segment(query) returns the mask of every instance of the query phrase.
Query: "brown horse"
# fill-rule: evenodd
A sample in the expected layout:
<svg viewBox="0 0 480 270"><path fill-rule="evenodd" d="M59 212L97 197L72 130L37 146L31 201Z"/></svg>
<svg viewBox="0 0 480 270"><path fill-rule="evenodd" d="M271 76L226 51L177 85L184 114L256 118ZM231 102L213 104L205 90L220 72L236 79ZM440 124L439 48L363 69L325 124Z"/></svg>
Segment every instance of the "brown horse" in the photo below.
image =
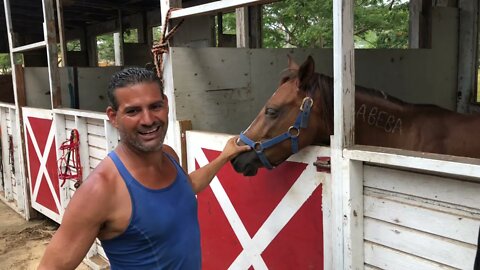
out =
<svg viewBox="0 0 480 270"><path fill-rule="evenodd" d="M240 143L252 145L253 150L240 155L232 161L235 170L246 175L255 175L259 167L273 168L283 162L292 154L308 145L328 145L333 131L333 79L329 77L315 72L314 60L310 56L300 67L289 59L288 75L284 76L279 87L247 129L240 134ZM480 158L480 116L464 115L432 105L417 105L406 103L377 90L356 86L355 97L356 114L355 121L355 144L387 147L476 158Z"/></svg>

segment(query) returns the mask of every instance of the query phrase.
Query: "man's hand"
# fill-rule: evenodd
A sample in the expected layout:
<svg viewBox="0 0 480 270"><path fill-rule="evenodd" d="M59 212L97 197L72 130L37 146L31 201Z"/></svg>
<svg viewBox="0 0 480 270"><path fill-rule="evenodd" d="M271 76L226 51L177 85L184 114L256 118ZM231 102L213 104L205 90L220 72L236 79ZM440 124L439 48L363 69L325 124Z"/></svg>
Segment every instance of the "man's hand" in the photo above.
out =
<svg viewBox="0 0 480 270"><path fill-rule="evenodd" d="M234 137L229 139L226 144L221 154L220 153L220 157L226 159L226 161L229 161L238 155L238 154L251 150L251 147L247 145L238 145L237 142L239 138L238 134L237 136Z"/></svg>

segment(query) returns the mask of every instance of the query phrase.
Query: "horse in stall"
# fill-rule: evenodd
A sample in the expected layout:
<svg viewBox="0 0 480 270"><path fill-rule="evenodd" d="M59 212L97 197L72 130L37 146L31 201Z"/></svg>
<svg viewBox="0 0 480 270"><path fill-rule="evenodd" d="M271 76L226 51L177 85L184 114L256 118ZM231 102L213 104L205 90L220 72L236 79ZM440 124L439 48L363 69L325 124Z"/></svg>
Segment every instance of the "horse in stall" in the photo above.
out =
<svg viewBox="0 0 480 270"><path fill-rule="evenodd" d="M309 145L328 145L333 131L333 79L325 75L316 73L314 59L310 56L300 67L289 57L288 74L282 78L279 87L246 130L240 134L239 144L249 144L253 150L241 154L231 161L235 170L247 176L255 175L259 167L273 168L301 149ZM377 146L476 158L480 158L480 144L478 140L480 132L480 116L461 114L432 105L409 104L380 91L356 85L355 94L355 144Z"/></svg>

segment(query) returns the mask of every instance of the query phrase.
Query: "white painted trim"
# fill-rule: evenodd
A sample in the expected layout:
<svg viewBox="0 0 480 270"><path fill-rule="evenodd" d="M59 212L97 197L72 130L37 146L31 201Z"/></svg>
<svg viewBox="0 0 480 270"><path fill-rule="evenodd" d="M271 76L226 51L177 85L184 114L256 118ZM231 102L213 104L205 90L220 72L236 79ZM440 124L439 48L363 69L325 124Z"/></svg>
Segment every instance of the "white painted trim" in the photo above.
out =
<svg viewBox="0 0 480 270"><path fill-rule="evenodd" d="M8 103L0 102L0 108L5 108L16 109L15 105L13 104Z"/></svg>
<svg viewBox="0 0 480 270"><path fill-rule="evenodd" d="M474 181L480 181L480 160L478 159L456 157L434 154L416 152L401 150L388 149L368 146L356 146L343 150L343 155L349 159L385 165L396 166L411 169L417 169L437 173L444 173L454 175L472 177Z"/></svg>
<svg viewBox="0 0 480 270"><path fill-rule="evenodd" d="M64 115L54 114L53 117L53 125L55 125L55 129L56 133L55 136L57 159L57 166L58 164L58 158L62 156L62 152L60 149L61 144L67 139L65 128L65 119ZM59 183L60 191L59 189L60 195L61 207L59 211L61 220L63 218L63 214L67 206L70 199L69 186L67 182L62 188L61 186L61 182Z"/></svg>
<svg viewBox="0 0 480 270"><path fill-rule="evenodd" d="M49 218L53 220L59 224L61 223L61 216L42 205L38 203L32 199L32 200L31 204L33 208Z"/></svg>
<svg viewBox="0 0 480 270"><path fill-rule="evenodd" d="M362 163L350 162L342 153L343 148L354 144L354 113L355 97L354 76L355 70L353 38L353 0L333 1L333 20L334 46L333 50L334 96L334 134L331 138L332 193L333 231L333 256L332 269L363 269L364 262L363 253L363 238L358 236L363 235L362 218L363 199L362 194Z"/></svg>
<svg viewBox="0 0 480 270"><path fill-rule="evenodd" d="M11 182L12 178L9 158L10 153L9 152L9 142L7 130L7 119L6 114L8 113L9 109L2 108L0 113L1 113L0 117L1 121L2 137L2 151L3 155L2 157L4 164L3 168L4 180L4 189L5 198L8 202L11 200L12 186Z"/></svg>
<svg viewBox="0 0 480 270"><path fill-rule="evenodd" d="M222 0L220 1L216 1L209 3L194 6L173 11L171 15L171 19L179 18L196 15L200 15L219 12L224 11L232 11L236 8L252 5L265 4L265 3L276 2L272 0Z"/></svg>
<svg viewBox="0 0 480 270"><path fill-rule="evenodd" d="M32 117L39 118L52 119L53 116L52 111L53 110L42 109L30 107L22 107L23 117L24 115L24 121L28 120L27 119L26 117Z"/></svg>
<svg viewBox="0 0 480 270"><path fill-rule="evenodd" d="M81 117L97 119L104 120L108 120L108 118L105 113L96 112L83 110L73 109L52 109L53 113L66 115L73 116L77 116Z"/></svg>
<svg viewBox="0 0 480 270"><path fill-rule="evenodd" d="M35 42L37 43L28 44L23 46L17 47L12 48L11 51L14 53L26 52L27 51L34 50L47 47L46 46L46 42L45 41Z"/></svg>
<svg viewBox="0 0 480 270"><path fill-rule="evenodd" d="M24 160L23 151L19 151L18 156L18 162L21 164L19 172L20 178L22 182L23 190L22 192L25 194L23 202L16 202L24 205L24 216L26 220L30 220L30 207L29 196L25 195L29 193L23 163L24 165ZM6 18L7 34L10 54L10 62L15 63L14 51L13 36L13 31L11 15L10 0L4 0L5 20ZM21 134L20 127L21 129L20 109L18 101L18 90L16 82L17 78L16 69L14 65L12 65L12 78L14 94L15 106L15 121L11 120L13 123L17 123L16 133L11 134L15 137L21 138Z"/></svg>
<svg viewBox="0 0 480 270"><path fill-rule="evenodd" d="M88 139L87 122L85 118L76 116L75 119L75 124L77 129L79 133L79 150L80 160L82 168L82 181L86 179L90 172L89 154Z"/></svg>
<svg viewBox="0 0 480 270"><path fill-rule="evenodd" d="M24 164L22 160L22 142L19 130L20 124L15 120L19 119L16 116L16 110L10 108L9 111L11 121L13 146L13 152L14 162L13 166L15 170L14 179L12 179L15 183L16 198L18 210L23 212L28 206L27 198L28 198L25 187L26 183L23 172L23 168Z"/></svg>
<svg viewBox="0 0 480 270"><path fill-rule="evenodd" d="M112 126L108 120L104 120L105 135L106 143L105 147L106 151L106 155L107 154L111 151L113 151L118 144L119 136L117 129ZM91 165L90 161L89 164Z"/></svg>

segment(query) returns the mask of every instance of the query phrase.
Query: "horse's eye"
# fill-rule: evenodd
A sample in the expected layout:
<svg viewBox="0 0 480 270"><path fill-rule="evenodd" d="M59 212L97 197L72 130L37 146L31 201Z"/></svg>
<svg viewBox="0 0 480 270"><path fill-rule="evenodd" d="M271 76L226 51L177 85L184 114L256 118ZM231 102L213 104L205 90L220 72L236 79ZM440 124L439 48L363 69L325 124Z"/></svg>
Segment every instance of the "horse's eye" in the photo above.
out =
<svg viewBox="0 0 480 270"><path fill-rule="evenodd" d="M277 117L278 115L278 110L271 108L266 108L265 112L266 116L273 118Z"/></svg>

